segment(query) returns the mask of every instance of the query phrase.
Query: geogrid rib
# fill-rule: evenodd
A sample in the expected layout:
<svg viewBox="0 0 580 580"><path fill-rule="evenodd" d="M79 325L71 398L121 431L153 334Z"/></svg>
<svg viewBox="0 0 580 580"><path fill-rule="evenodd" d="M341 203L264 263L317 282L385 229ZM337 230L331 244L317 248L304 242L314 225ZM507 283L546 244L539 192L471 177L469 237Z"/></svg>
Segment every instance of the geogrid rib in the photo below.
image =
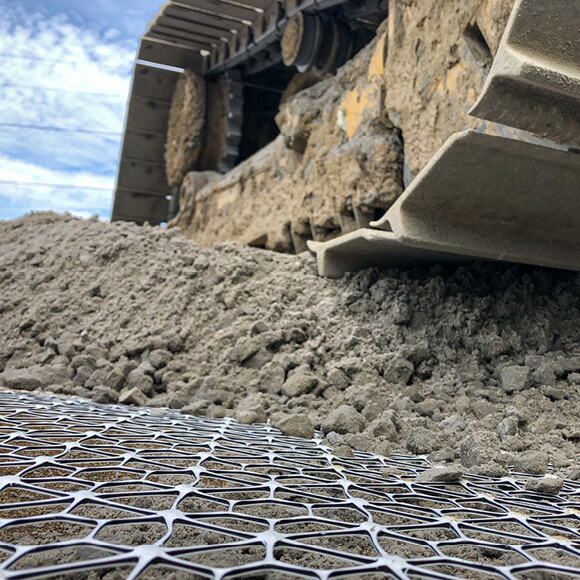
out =
<svg viewBox="0 0 580 580"><path fill-rule="evenodd" d="M580 484L567 480L559 496L548 496L524 490L527 476L516 474L500 480L470 475L456 483L414 483L416 475L430 466L425 458L396 455L388 458L357 452L355 458L338 458L318 440L305 440L284 436L270 426L246 426L229 419L213 420L183 416L173 411L97 405L81 400L1 391L0 400L0 577L8 579L129 579L258 578L273 580L290 578L431 579L457 578L533 580L578 578L580 574Z"/></svg>

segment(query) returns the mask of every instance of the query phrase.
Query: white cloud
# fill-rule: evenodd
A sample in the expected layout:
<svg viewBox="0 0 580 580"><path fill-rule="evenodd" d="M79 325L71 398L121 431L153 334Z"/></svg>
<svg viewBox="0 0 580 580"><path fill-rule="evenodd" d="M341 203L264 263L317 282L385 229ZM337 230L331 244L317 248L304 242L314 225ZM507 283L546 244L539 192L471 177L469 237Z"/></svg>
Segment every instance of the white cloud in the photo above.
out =
<svg viewBox="0 0 580 580"><path fill-rule="evenodd" d="M0 122L15 123L122 133L126 99L128 95L135 40L122 41L114 34L100 34L71 24L63 14L48 17L44 14L25 13L21 7L4 7L0 28L0 53L36 56L38 61L3 57L0 72ZM120 139L72 133L57 133L0 127L0 180L105 187L111 191L90 191L21 187L0 184L0 219L35 209L50 209L80 213L99 211L102 216L108 216L114 183Z"/></svg>
<svg viewBox="0 0 580 580"><path fill-rule="evenodd" d="M97 175L84 171L77 171L73 173L55 169L47 169L33 163L30 163L24 160L13 160L0 154L1 180L47 183L65 183L75 186L84 185L94 187L113 188L114 184L114 178L106 175ZM26 176L26 180L22 180L22 176Z"/></svg>
<svg viewBox="0 0 580 580"><path fill-rule="evenodd" d="M93 212L89 211L77 210L79 211L69 212L70 214L74 216L79 218L86 219L93 217L95 215ZM102 221L104 220L99 220Z"/></svg>

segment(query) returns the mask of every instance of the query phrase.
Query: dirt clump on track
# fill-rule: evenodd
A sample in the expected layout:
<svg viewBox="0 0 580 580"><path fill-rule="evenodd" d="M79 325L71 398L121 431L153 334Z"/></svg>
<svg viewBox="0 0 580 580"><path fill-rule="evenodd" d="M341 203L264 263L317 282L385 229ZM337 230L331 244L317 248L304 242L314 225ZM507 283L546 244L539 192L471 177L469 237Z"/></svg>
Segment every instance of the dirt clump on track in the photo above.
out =
<svg viewBox="0 0 580 580"><path fill-rule="evenodd" d="M528 473L545 474L551 464L557 474L577 479L580 384L580 279L576 273L480 262L464 267L399 270L369 270L335 281L319 278L311 255L288 256L226 242L209 250L181 237L177 231L118 223L112 225L41 212L11 222L0 222L0 387L82 396L97 402L170 407L189 414L235 418L244 423L272 421L288 434L309 437L319 428L339 455L368 450L384 455L397 450L427 456L436 463L460 463L472 472L501 477L513 465Z"/></svg>

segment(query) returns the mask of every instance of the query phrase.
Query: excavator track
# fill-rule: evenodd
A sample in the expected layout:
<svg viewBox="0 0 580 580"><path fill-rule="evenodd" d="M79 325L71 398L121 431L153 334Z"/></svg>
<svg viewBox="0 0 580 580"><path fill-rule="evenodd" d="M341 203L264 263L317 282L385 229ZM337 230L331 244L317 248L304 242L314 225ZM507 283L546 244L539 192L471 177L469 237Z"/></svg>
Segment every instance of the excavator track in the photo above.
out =
<svg viewBox="0 0 580 580"><path fill-rule="evenodd" d="M157 224L167 221L172 191L167 185L153 191L145 186L151 174L163 172L164 160L163 136L167 131L169 108L178 73L158 67L187 69L213 79L225 74L228 89L227 108L227 125L221 159L217 169L224 174L234 168L240 159L240 144L244 119L244 82L248 77L266 79L280 77L282 71L313 71L320 76L333 73L351 56L354 46L369 39L388 12L388 0L245 0L233 2L224 0L169 0L160 9L140 41L127 117L112 218ZM303 25L294 57L283 63L283 53L292 42L290 31L296 28L297 21ZM148 98L152 105L145 115L136 106L135 99ZM139 124L143 117L151 118L156 127L155 133ZM130 142L136 139L148 145L155 143L154 149L133 147ZM165 89L160 98L152 99L161 84ZM284 34L290 22L294 25L284 39Z"/></svg>
<svg viewBox="0 0 580 580"><path fill-rule="evenodd" d="M308 225L305 217L291 232L294 250L306 245L318 255L320 273L333 276L372 265L428 261L459 261L475 258L510 261L580 271L580 226L577 184L580 179L579 54L578 30L580 7L567 0L515 0L508 24L480 94L469 114L480 120L473 123L477 131L448 132L445 144L417 174L405 182L406 189L393 204L377 208L387 212L374 222L373 207L353 207L338 228L331 218ZM162 137L168 114L167 91L157 96L144 79L167 75L157 82L170 88L174 73L144 73L155 64L184 67L210 78L225 74L227 86L227 117L220 171L229 172L244 156L242 150L245 120L244 97L248 79L266 73L260 80L266 84L286 67L301 72L312 71L317 75L333 74L356 50L358 33L371 30L387 15L387 6L382 1L324 0L244 0L237 2L221 0L168 0L140 42L139 58L150 62L138 66L132 92L113 218L141 221L146 214L153 223L162 223L166 214L166 187L153 190L144 184L160 178L163 159ZM466 43L488 49L479 52L492 55L476 23L468 23ZM439 83L430 78L421 96L426 103ZM125 196L133 195L133 205L142 204L138 210L131 210ZM365 101L357 101L361 109L364 115ZM344 129L350 140L355 134Z"/></svg>
<svg viewBox="0 0 580 580"><path fill-rule="evenodd" d="M310 249L317 253L320 274L332 277L373 265L387 264L404 259L430 261L457 261L467 257L506 261L578 271L580 267L580 210L577 193L580 176L578 90L580 44L577 37L580 9L576 4L562 0L547 4L542 0L517 0L497 55L481 95L469 114L521 129L520 140L467 131L453 135L381 219L370 224L384 233L362 230L324 244L309 242ZM544 139L540 140L523 131L532 131ZM361 246L366 259L360 260Z"/></svg>
<svg viewBox="0 0 580 580"><path fill-rule="evenodd" d="M226 83L228 94L228 113L225 140L225 144L219 169L222 173L226 173L235 167L239 154L239 146L242 138L243 116L243 86L240 73L230 72L226 74Z"/></svg>

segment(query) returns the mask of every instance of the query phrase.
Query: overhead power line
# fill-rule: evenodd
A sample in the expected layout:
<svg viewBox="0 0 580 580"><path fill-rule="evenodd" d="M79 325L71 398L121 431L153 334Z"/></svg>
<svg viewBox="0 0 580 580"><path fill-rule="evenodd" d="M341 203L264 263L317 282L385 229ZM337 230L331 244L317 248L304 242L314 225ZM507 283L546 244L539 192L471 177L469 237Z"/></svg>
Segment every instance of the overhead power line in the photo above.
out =
<svg viewBox="0 0 580 580"><path fill-rule="evenodd" d="M47 131L55 132L87 134L100 136L115 137L122 137L122 133L103 131L83 129L67 128L35 125L31 124L0 122L0 127L5 127L29 129Z"/></svg>
<svg viewBox="0 0 580 580"><path fill-rule="evenodd" d="M133 62L125 66L117 66L103 65L98 63L73 61L58 59L53 59L35 56L36 55L20 55L0 52L0 57L4 58L8 58L28 60L61 64L68 64L78 66L95 66L98 68L112 70L122 70L126 71L131 69Z"/></svg>
<svg viewBox="0 0 580 580"><path fill-rule="evenodd" d="M80 190L103 191L111 191L115 188L111 187L106 188L104 187L84 186L61 184L38 183L36 182L25 182L5 180L0 180L0 184L6 185L10 185L30 187L39 187L46 188L63 189Z"/></svg>
<svg viewBox="0 0 580 580"><path fill-rule="evenodd" d="M0 83L0 88L12 88L24 90L38 90L42 91L64 93L84 95L117 97L121 99L125 99L127 95L121 95L117 93L94 92L78 91L53 87L23 85L8 83Z"/></svg>

